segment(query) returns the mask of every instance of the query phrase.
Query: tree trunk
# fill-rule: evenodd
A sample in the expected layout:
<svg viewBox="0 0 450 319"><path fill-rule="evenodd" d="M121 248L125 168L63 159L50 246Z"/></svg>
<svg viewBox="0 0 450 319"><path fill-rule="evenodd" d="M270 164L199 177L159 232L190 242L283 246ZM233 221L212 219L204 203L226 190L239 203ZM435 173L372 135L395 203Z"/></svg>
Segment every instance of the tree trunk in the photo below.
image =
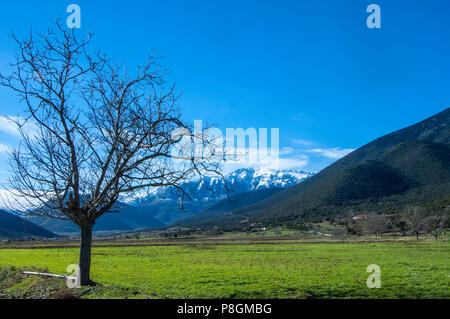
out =
<svg viewBox="0 0 450 319"><path fill-rule="evenodd" d="M420 233L416 232L416 240L419 240L419 234Z"/></svg>
<svg viewBox="0 0 450 319"><path fill-rule="evenodd" d="M91 252L92 240L92 231L93 225L89 224L88 225L84 225L81 227L80 255L79 253L80 281L81 285L92 285L95 283L90 280Z"/></svg>

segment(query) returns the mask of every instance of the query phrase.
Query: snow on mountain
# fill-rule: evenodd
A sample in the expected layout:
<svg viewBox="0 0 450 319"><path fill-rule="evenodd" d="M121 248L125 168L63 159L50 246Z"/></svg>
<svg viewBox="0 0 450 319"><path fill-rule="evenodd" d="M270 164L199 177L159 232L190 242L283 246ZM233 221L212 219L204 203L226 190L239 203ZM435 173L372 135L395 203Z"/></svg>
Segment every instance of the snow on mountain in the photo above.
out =
<svg viewBox="0 0 450 319"><path fill-rule="evenodd" d="M247 192L271 188L287 188L295 185L312 176L314 173L298 170L275 170L259 168L243 168L235 171L225 176L225 182L221 178L219 177L211 177L207 176L200 179L185 184L184 187L194 201L200 201L217 200L225 198L227 194L225 183L227 185L231 195L235 195ZM179 200L181 196L180 191L171 187L153 189L152 191L126 200L129 204L141 204L144 202L155 200Z"/></svg>

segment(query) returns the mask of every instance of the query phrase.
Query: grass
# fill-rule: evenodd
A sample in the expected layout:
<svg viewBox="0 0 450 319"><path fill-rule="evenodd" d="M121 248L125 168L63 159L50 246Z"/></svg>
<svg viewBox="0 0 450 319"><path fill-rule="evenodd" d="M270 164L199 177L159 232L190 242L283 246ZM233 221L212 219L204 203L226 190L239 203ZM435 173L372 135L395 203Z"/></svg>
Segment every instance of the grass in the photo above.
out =
<svg viewBox="0 0 450 319"><path fill-rule="evenodd" d="M385 242L363 243L319 243L299 244L285 243L234 245L209 245L205 243L195 243L191 245L100 247L93 247L92 279L102 284L92 292L82 298L294 298L450 298L450 241L440 242ZM24 269L47 269L54 273L65 273L67 265L77 263L78 250L74 248L52 248L22 249L0 249L0 267L16 267ZM381 289L369 289L365 283L370 274L365 270L370 263L381 266ZM27 283L18 282L15 289L21 289L18 283L27 288Z"/></svg>
<svg viewBox="0 0 450 319"><path fill-rule="evenodd" d="M54 280L48 277L28 276L23 275L21 270L14 267L4 267L0 269L0 299L5 298L11 299L20 298L30 298L37 299L48 298L63 299L74 298L77 292L78 291L67 288L64 281L58 280Z"/></svg>

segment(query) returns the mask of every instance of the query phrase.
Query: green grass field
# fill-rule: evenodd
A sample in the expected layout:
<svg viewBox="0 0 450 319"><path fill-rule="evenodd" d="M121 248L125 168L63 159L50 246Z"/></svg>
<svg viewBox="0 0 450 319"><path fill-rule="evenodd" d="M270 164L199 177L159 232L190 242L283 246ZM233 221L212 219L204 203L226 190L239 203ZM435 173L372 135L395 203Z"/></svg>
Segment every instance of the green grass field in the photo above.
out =
<svg viewBox="0 0 450 319"><path fill-rule="evenodd" d="M450 242L405 242L286 244L210 245L204 244L165 246L93 247L92 279L102 284L102 288L84 296L88 298L291 298L450 298ZM11 267L45 269L54 273L64 273L68 265L77 263L78 250L74 248L41 248L37 249L0 249L0 267ZM365 270L370 263L381 266L381 288L369 289L365 282L370 274Z"/></svg>

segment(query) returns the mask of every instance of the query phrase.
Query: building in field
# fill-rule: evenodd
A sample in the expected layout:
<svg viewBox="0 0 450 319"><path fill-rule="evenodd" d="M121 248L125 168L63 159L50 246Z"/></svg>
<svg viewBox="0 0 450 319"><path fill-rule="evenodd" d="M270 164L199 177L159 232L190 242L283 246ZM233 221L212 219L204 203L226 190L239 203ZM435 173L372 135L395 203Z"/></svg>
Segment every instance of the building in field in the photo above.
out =
<svg viewBox="0 0 450 319"><path fill-rule="evenodd" d="M361 214L357 215L354 215L352 218L354 221L359 220L367 219L368 215L366 214Z"/></svg>

